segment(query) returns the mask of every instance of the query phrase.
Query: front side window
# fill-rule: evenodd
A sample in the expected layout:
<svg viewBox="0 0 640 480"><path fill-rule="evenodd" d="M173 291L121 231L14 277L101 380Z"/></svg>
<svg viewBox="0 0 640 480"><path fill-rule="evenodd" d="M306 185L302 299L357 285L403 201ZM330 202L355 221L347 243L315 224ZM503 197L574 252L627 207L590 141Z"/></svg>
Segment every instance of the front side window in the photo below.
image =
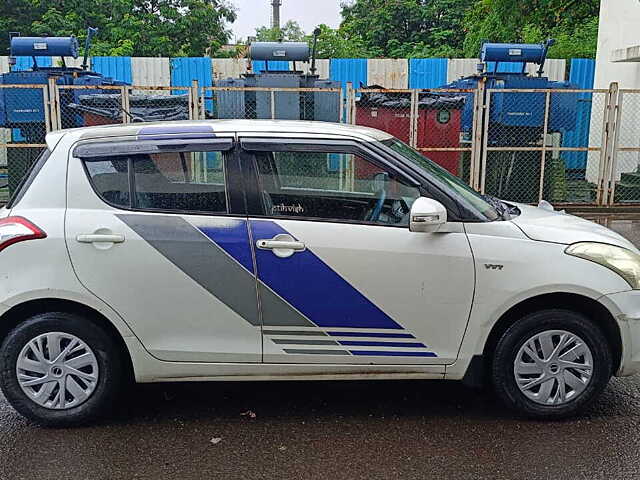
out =
<svg viewBox="0 0 640 480"><path fill-rule="evenodd" d="M499 219L500 215L490 201L474 190L460 179L452 174L423 155L419 152L396 138L383 141L382 143L398 154L402 156L404 160L408 161L426 171L430 178L436 182L447 191L455 193L456 198L464 205L466 209L472 212L477 216L486 220L491 221Z"/></svg>
<svg viewBox="0 0 640 480"><path fill-rule="evenodd" d="M224 156L223 152L175 152L127 155L110 157L96 157L85 160L85 166L95 190L104 200L115 206L145 210L196 212L200 213L227 213L227 199L224 170Z"/></svg>
<svg viewBox="0 0 640 480"><path fill-rule="evenodd" d="M411 205L420 195L418 189L409 185L392 172L366 158L350 153L334 153L313 151L279 152L261 152L256 154L262 199L267 216L362 222L368 222L383 225L408 226Z"/></svg>

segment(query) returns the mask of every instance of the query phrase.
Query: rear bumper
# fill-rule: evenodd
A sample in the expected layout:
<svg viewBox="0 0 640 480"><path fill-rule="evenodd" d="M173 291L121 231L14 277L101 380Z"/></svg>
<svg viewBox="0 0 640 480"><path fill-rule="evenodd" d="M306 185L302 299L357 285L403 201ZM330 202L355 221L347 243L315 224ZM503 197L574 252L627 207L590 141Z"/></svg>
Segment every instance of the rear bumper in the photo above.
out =
<svg viewBox="0 0 640 480"><path fill-rule="evenodd" d="M621 333L622 347L622 355L620 367L615 374L617 376L629 376L640 372L640 291L635 290L606 295L598 300L614 315Z"/></svg>

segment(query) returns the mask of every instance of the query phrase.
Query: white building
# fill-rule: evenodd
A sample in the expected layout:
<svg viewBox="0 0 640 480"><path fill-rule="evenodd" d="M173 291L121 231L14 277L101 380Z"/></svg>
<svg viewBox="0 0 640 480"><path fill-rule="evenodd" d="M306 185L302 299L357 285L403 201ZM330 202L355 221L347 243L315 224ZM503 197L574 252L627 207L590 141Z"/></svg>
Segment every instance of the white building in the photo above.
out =
<svg viewBox="0 0 640 480"><path fill-rule="evenodd" d="M640 0L601 0L594 85L594 89L608 89L613 82L617 83L620 89L640 89ZM616 179L620 180L620 172L636 172L640 165L640 92L623 92L621 99L620 133L617 145L624 150L617 153ZM590 147L599 147L601 143L604 106L604 94L594 94L590 134ZM588 155L587 178L592 181L597 178L599 155L596 151ZM639 151L629 151L625 148L635 148Z"/></svg>

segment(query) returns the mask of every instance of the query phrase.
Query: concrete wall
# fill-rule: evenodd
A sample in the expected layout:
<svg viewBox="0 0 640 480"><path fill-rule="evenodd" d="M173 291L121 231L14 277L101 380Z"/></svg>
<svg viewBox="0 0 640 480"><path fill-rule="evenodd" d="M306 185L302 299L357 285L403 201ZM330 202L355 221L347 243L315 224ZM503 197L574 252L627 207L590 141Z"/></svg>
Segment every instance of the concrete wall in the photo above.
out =
<svg viewBox="0 0 640 480"><path fill-rule="evenodd" d="M617 82L621 89L640 89L640 62L612 62L614 51L640 45L638 30L640 26L640 2L636 0L601 0L599 28L594 85L595 89L608 89L611 82ZM640 116L640 94L629 94L624 98L620 126L620 146L631 147L640 147L640 132L638 128L638 120ZM619 179L622 172L637 171L640 164L640 152L624 152L618 156L618 166L615 179ZM603 109L595 107L592 112L590 135L590 146L600 146L602 133ZM596 153L590 153L588 157L587 173L589 180L596 181L600 156Z"/></svg>
<svg viewBox="0 0 640 480"><path fill-rule="evenodd" d="M640 2L636 0L601 0L600 17L594 88L608 88L611 82L618 82L621 88L640 88L640 63L612 63L613 50L624 49L640 44L640 38L638 31L640 24Z"/></svg>

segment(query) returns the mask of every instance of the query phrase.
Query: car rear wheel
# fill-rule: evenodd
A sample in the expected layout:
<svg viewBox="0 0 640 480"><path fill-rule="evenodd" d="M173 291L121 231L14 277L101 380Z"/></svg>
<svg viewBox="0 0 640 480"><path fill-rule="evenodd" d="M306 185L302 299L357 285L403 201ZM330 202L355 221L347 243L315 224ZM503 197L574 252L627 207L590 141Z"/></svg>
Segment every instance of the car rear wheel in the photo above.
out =
<svg viewBox="0 0 640 480"><path fill-rule="evenodd" d="M34 422L47 426L70 426L88 423L103 413L111 406L122 383L122 360L115 342L102 328L85 318L70 313L47 313L32 317L11 331L0 347L0 386L7 399L18 412Z"/></svg>
<svg viewBox="0 0 640 480"><path fill-rule="evenodd" d="M508 328L499 340L494 353L492 368L492 379L496 393L511 408L533 418L562 418L574 415L591 403L605 388L611 376L612 365L611 354L606 337L594 323L582 314L565 310L544 310L527 315Z"/></svg>

